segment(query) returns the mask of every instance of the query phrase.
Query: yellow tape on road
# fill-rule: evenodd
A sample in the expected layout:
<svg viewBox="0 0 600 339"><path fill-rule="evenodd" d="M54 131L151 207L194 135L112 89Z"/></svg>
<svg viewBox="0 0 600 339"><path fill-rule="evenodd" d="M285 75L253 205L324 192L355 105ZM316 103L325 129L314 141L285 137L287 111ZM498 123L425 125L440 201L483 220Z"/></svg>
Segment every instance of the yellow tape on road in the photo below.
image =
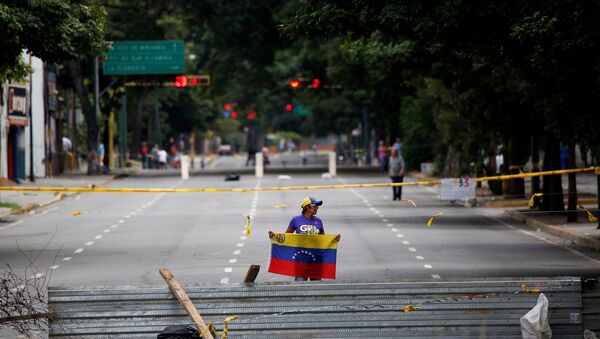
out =
<svg viewBox="0 0 600 339"><path fill-rule="evenodd" d="M429 186L441 184L441 180L431 180L427 181L392 183L358 184L334 185L308 186L274 187L242 188L180 188L176 189L162 188L110 188L84 187L26 187L0 186L0 191L25 191L58 192L92 192L115 193L226 193L231 192L242 193L246 193L258 191L281 191L304 190L338 189L357 188L370 188L393 187L416 186ZM475 182L480 182L492 180L507 180L521 178L549 175L555 175L596 171L596 173L600 173L600 167L590 167L586 168L536 172L475 178Z"/></svg>

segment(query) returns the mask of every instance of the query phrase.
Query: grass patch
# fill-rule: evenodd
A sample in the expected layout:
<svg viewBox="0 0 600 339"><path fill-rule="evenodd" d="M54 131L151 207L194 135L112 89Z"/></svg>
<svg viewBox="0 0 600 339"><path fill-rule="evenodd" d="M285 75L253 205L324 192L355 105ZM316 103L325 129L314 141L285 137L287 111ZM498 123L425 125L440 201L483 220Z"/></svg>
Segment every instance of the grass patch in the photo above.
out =
<svg viewBox="0 0 600 339"><path fill-rule="evenodd" d="M0 208L9 208L14 211L14 210L18 210L21 209L21 206L15 203L8 203L0 202Z"/></svg>

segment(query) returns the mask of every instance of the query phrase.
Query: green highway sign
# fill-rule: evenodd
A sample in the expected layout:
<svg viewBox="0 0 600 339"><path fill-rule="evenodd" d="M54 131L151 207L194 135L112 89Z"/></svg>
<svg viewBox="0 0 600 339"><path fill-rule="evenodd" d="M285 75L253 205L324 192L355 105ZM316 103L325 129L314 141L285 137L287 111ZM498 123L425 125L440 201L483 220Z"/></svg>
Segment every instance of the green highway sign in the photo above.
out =
<svg viewBox="0 0 600 339"><path fill-rule="evenodd" d="M108 75L131 75L174 74L185 74L184 43L182 40L161 40L159 41L115 41L107 54L107 60L103 64L103 74Z"/></svg>

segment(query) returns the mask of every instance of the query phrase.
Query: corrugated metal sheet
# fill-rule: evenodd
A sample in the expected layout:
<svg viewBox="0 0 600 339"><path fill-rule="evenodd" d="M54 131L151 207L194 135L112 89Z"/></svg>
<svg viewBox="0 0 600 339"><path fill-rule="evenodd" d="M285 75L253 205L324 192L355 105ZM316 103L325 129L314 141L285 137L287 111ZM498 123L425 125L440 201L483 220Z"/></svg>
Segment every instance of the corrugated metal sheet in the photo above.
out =
<svg viewBox="0 0 600 339"><path fill-rule="evenodd" d="M582 299L583 309L582 313L583 321L583 328L591 330L595 332L600 338L600 280L596 279L584 279L582 283Z"/></svg>
<svg viewBox="0 0 600 339"><path fill-rule="evenodd" d="M355 282L257 283L252 286L232 285L213 287L185 287L186 291L206 321L211 321L220 332L225 316L239 315L240 319L229 323L229 338L356 338L377 337L383 338L474 337L521 338L519 318L530 310L537 302L538 293L527 293L525 289L540 289L548 298L550 307L549 318L554 336L564 338L580 338L582 331L582 308L581 279L572 277L534 278L443 280L360 283ZM50 337L115 338L155 338L160 331L169 325L190 323L184 310L167 288L129 287L121 288L49 289L49 308L55 315L50 324ZM598 289L583 297L598 308ZM599 311L584 314L584 320L597 325ZM404 308L410 304L419 310L405 312Z"/></svg>

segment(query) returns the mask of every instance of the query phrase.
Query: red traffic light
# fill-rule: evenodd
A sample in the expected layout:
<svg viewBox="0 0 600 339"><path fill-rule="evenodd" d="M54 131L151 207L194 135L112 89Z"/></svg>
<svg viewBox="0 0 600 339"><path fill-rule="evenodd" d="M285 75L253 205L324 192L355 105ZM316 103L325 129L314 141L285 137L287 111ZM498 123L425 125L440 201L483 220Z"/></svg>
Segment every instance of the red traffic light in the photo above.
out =
<svg viewBox="0 0 600 339"><path fill-rule="evenodd" d="M252 120L256 119L256 115L257 115L256 111L251 111L251 112L247 114L247 118L248 120Z"/></svg>
<svg viewBox="0 0 600 339"><path fill-rule="evenodd" d="M293 105L288 103L288 104L285 105L285 107L286 111L292 111L294 107L293 106Z"/></svg>
<svg viewBox="0 0 600 339"><path fill-rule="evenodd" d="M290 84L290 87L294 88L294 89L299 87L300 85L300 81L297 79L292 79L289 84Z"/></svg>
<svg viewBox="0 0 600 339"><path fill-rule="evenodd" d="M176 76L175 81L175 87L181 88L182 87L187 87L188 83L188 80L186 76Z"/></svg>
<svg viewBox="0 0 600 339"><path fill-rule="evenodd" d="M314 80L313 78L312 88L314 89L318 89L321 82L319 79L315 78Z"/></svg>
<svg viewBox="0 0 600 339"><path fill-rule="evenodd" d="M231 108L231 104L229 103L225 103L223 107L224 107L225 110L229 111Z"/></svg>
<svg viewBox="0 0 600 339"><path fill-rule="evenodd" d="M231 117L233 118L237 118L238 117L238 113L234 111L232 112L231 113Z"/></svg>

